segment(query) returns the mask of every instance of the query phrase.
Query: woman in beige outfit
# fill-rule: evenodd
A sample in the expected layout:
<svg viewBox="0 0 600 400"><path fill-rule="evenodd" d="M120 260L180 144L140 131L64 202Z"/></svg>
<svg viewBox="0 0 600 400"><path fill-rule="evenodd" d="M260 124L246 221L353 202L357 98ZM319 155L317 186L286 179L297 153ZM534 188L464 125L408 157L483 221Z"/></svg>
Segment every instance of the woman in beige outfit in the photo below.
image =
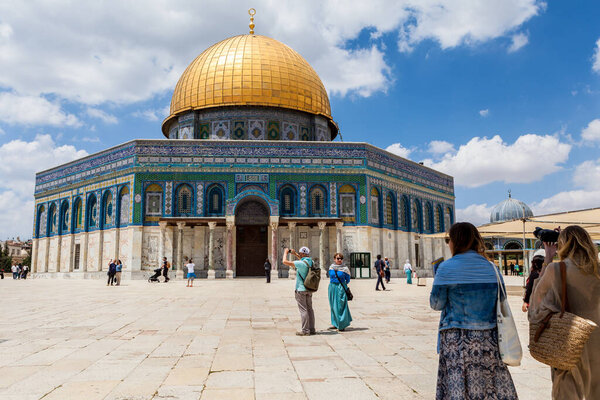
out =
<svg viewBox="0 0 600 400"><path fill-rule="evenodd" d="M544 244L546 248L546 263L551 262L558 246L558 257L566 263L568 310L581 317L589 319L600 325L600 283L598 251L587 232L579 226L569 226L560 232L557 245ZM596 329L591 335L583 350L582 356L577 366L569 371L551 368L551 375L553 384L552 393L552 399L582 399L591 400L600 398L600 329ZM561 312L561 298L560 263L551 263L542 268L540 276L535 282L528 316L530 323L540 322L550 312Z"/></svg>

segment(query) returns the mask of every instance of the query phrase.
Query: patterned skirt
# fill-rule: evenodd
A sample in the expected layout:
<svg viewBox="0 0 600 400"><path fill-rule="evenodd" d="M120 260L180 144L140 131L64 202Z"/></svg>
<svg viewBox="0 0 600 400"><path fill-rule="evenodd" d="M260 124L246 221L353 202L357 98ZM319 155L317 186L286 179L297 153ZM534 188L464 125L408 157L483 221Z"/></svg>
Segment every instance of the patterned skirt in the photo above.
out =
<svg viewBox="0 0 600 400"><path fill-rule="evenodd" d="M518 398L511 376L506 366L501 359L498 348L498 339L497 328L486 330L449 329L440 332L440 348L436 400L461 400L465 399L478 400L512 400Z"/></svg>

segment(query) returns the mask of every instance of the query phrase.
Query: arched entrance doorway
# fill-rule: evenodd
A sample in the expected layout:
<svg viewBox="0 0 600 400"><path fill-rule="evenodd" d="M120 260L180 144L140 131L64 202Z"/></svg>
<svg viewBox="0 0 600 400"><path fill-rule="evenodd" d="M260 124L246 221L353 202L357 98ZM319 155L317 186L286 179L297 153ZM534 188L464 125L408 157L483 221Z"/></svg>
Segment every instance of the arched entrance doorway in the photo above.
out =
<svg viewBox="0 0 600 400"><path fill-rule="evenodd" d="M268 255L268 232L269 212L267 207L260 201L253 199L249 199L238 206L235 214L236 230L236 276L264 276L264 263Z"/></svg>

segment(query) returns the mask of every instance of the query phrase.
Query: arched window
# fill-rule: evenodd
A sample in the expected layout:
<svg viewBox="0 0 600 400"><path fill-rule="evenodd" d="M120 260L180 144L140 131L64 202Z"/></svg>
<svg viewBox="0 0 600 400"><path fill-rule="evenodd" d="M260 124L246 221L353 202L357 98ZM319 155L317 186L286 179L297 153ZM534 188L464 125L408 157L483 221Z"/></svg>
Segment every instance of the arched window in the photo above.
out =
<svg viewBox="0 0 600 400"><path fill-rule="evenodd" d="M221 186L217 185L213 185L208 189L207 194L207 199L206 203L207 207L207 216L216 216L223 215L224 209L223 200L224 202L224 192Z"/></svg>
<svg viewBox="0 0 600 400"><path fill-rule="evenodd" d="M72 231L84 229L83 228L84 224L83 213L82 201L80 197L77 197L74 202L72 216Z"/></svg>
<svg viewBox="0 0 600 400"><path fill-rule="evenodd" d="M380 206L379 207L380 198L379 191L374 186L371 190L370 197L370 217L371 223L375 224L379 224L379 220Z"/></svg>
<svg viewBox="0 0 600 400"><path fill-rule="evenodd" d="M124 226L129 223L130 213L130 195L129 188L126 186L121 189L119 196L119 226Z"/></svg>
<svg viewBox="0 0 600 400"><path fill-rule="evenodd" d="M146 216L162 216L163 198L163 189L160 185L156 184L151 184L146 188L145 193L145 212Z"/></svg>
<svg viewBox="0 0 600 400"><path fill-rule="evenodd" d="M280 196L279 200L280 204L280 215L291 215L295 214L295 198L296 196L295 191L292 187L286 186L280 192Z"/></svg>
<svg viewBox="0 0 600 400"><path fill-rule="evenodd" d="M60 215L59 230L59 234L65 234L69 232L69 204L67 200L64 200L61 206Z"/></svg>
<svg viewBox="0 0 600 400"><path fill-rule="evenodd" d="M193 200L193 191L189 185L183 184L177 189L176 202L177 200L176 211L176 216L189 216L192 214Z"/></svg>
<svg viewBox="0 0 600 400"><path fill-rule="evenodd" d="M325 200L326 192L321 186L315 186L311 188L309 197L310 199L310 212L312 216L322 216L326 214L325 207L326 203Z"/></svg>
<svg viewBox="0 0 600 400"><path fill-rule="evenodd" d="M388 192L386 196L385 205L385 224L388 225L395 225L395 214L396 214L394 197L393 196L391 192Z"/></svg>
<svg viewBox="0 0 600 400"><path fill-rule="evenodd" d="M435 225L435 232L440 232L444 231L443 211L441 206L439 205L435 207L435 213L434 217Z"/></svg>
<svg viewBox="0 0 600 400"><path fill-rule="evenodd" d="M409 204L408 199L406 196L402 196L401 200L400 213L400 226L406 228L408 228L409 215Z"/></svg>
<svg viewBox="0 0 600 400"><path fill-rule="evenodd" d="M87 210L86 214L87 226L88 229L95 228L98 226L98 207L97 200L96 196L93 194L88 197L87 204Z"/></svg>
<svg viewBox="0 0 600 400"><path fill-rule="evenodd" d="M422 232L423 230L422 211L421 204L416 198L413 202L411 209L411 219L412 231L415 232Z"/></svg>
<svg viewBox="0 0 600 400"><path fill-rule="evenodd" d="M38 209L37 225L36 230L36 236L39 237L46 234L47 218L47 213L46 208L44 205L40 205Z"/></svg>
<svg viewBox="0 0 600 400"><path fill-rule="evenodd" d="M453 216L452 211L450 207L446 207L444 214L444 221L445 229L447 230L452 226L453 222Z"/></svg>
<svg viewBox="0 0 600 400"><path fill-rule="evenodd" d="M102 206L102 219L101 223L102 223L101 227L109 226L114 224L114 213L115 213L113 205L113 196L111 191L107 190L103 195Z"/></svg>
<svg viewBox="0 0 600 400"><path fill-rule="evenodd" d="M57 233L57 229L58 225L57 223L57 219L56 204L52 203L49 209L49 214L48 219L49 217L48 226L48 235Z"/></svg>
<svg viewBox="0 0 600 400"><path fill-rule="evenodd" d="M431 233L433 225L432 227L433 216L432 207L430 203L426 203L425 208L425 231Z"/></svg>
<svg viewBox="0 0 600 400"><path fill-rule="evenodd" d="M356 214L356 192L355 188L351 185L343 185L339 190L339 202L340 206L339 208L340 216L344 221L351 222L355 222Z"/></svg>

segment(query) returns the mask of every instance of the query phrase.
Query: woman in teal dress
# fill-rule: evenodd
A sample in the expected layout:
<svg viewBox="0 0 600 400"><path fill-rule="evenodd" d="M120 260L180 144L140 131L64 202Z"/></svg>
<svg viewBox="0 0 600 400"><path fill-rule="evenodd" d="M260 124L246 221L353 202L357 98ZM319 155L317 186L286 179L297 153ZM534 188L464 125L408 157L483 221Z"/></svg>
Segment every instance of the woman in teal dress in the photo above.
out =
<svg viewBox="0 0 600 400"><path fill-rule="evenodd" d="M348 301L344 287L350 282L351 277L349 268L343 264L343 255L337 252L334 256L334 263L330 267L328 273L330 280L328 291L329 302L331 311L331 320L332 326L328 329L337 329L343 331L349 326L352 319L348 305Z"/></svg>

